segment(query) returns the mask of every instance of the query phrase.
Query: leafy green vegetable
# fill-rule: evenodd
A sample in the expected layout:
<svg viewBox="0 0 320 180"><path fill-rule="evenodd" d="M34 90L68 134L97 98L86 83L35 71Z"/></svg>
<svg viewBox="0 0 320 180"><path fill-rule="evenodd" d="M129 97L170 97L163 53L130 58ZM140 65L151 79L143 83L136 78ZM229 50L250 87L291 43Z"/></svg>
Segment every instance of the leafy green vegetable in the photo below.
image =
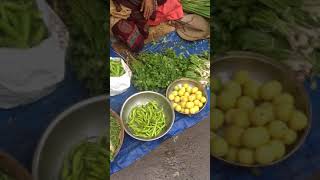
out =
<svg viewBox="0 0 320 180"><path fill-rule="evenodd" d="M111 114L110 116L110 160L112 160L114 159L115 151L118 147L120 143L119 135L121 130L121 127L117 120Z"/></svg>

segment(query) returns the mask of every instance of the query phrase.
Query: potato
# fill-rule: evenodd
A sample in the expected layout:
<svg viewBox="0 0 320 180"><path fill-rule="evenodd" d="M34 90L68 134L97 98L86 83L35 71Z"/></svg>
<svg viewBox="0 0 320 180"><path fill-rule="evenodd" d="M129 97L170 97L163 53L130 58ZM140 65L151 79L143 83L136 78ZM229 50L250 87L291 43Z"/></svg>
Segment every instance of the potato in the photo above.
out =
<svg viewBox="0 0 320 180"><path fill-rule="evenodd" d="M216 108L214 108L212 112L211 121L211 130L216 130L218 129L223 125L224 121L224 113L220 110Z"/></svg>
<svg viewBox="0 0 320 180"><path fill-rule="evenodd" d="M282 85L279 81L273 80L268 82L267 82L263 84L260 90L260 97L264 100L268 100L266 101L272 100L272 99L280 94L282 90Z"/></svg>
<svg viewBox="0 0 320 180"><path fill-rule="evenodd" d="M227 112L225 114L225 120L226 124L231 124L233 120L234 114L236 111L236 109L231 109L227 110Z"/></svg>
<svg viewBox="0 0 320 180"><path fill-rule="evenodd" d="M285 133L281 140L282 140L283 143L287 145L291 145L292 144L296 141L297 137L297 133L291 129L288 129Z"/></svg>
<svg viewBox="0 0 320 180"><path fill-rule="evenodd" d="M248 71L240 70L233 74L233 80L241 85L242 85L248 81L250 80L249 73Z"/></svg>
<svg viewBox="0 0 320 180"><path fill-rule="evenodd" d="M238 106L236 107L242 109L246 110L250 110L254 109L255 105L254 100L251 98L247 96L242 96L238 98L236 106Z"/></svg>
<svg viewBox="0 0 320 180"><path fill-rule="evenodd" d="M253 150L245 148L241 148L238 152L238 160L240 163L247 164L254 164L255 160L254 159L254 154Z"/></svg>
<svg viewBox="0 0 320 180"><path fill-rule="evenodd" d="M236 126L233 125L233 126L226 127L224 131L224 136L229 145L236 146L234 147L239 147L241 144L241 138L242 134L244 131L244 129L240 127Z"/></svg>
<svg viewBox="0 0 320 180"><path fill-rule="evenodd" d="M229 147L225 140L222 137L216 136L211 139L210 147L211 145L210 151L211 149L211 155L215 155L219 157L223 157L224 156L228 153L228 149Z"/></svg>
<svg viewBox="0 0 320 180"><path fill-rule="evenodd" d="M285 154L285 150L286 152L285 146L283 142L279 140L271 140L269 143L270 147L273 152L275 159L276 160L281 159Z"/></svg>
<svg viewBox="0 0 320 180"><path fill-rule="evenodd" d="M282 121L278 120L274 120L276 121L271 121L268 125L267 127L270 135L272 135L270 136L277 139L281 139L284 135L285 133L288 129L287 125Z"/></svg>
<svg viewBox="0 0 320 180"><path fill-rule="evenodd" d="M258 100L259 98L259 94L260 84L257 82L253 80L251 80L247 81L247 82L243 84L243 94L244 96L248 96L255 100Z"/></svg>
<svg viewBox="0 0 320 180"><path fill-rule="evenodd" d="M274 153L273 147L269 144L265 144L265 145L258 147L255 152L255 160L260 164L264 165L269 164L273 161L275 160L276 156Z"/></svg>
<svg viewBox="0 0 320 180"><path fill-rule="evenodd" d="M232 120L232 124L237 125L235 126L246 128L250 126L249 114L248 111L241 109L236 109L233 113Z"/></svg>
<svg viewBox="0 0 320 180"><path fill-rule="evenodd" d="M231 80L231 81L226 82L223 87L223 91L231 92L234 96L239 97L241 96L242 92L242 90L240 84L239 84L236 82Z"/></svg>
<svg viewBox="0 0 320 180"><path fill-rule="evenodd" d="M239 150L235 147L232 147L232 145L229 149L229 150L226 156L226 160L233 161L231 162L236 162L237 160L237 155Z"/></svg>
<svg viewBox="0 0 320 180"><path fill-rule="evenodd" d="M266 128L264 127L251 127L247 129L243 132L243 134L241 138L242 143L245 147L252 148L256 148L262 145L267 143L269 141L270 137L270 136Z"/></svg>
<svg viewBox="0 0 320 180"><path fill-rule="evenodd" d="M307 116L302 112L298 110L294 110L291 115L291 117L288 123L288 126L292 129L296 131L298 131L302 130L307 127L308 121Z"/></svg>
<svg viewBox="0 0 320 180"><path fill-rule="evenodd" d="M283 93L279 95L274 97L272 102L274 102L272 103L276 105L279 104L289 104L294 105L294 98L291 94L287 93Z"/></svg>
<svg viewBox="0 0 320 180"><path fill-rule="evenodd" d="M217 98L218 107L223 110L227 110L232 108L234 107L236 102L236 97L231 93L233 92L222 92Z"/></svg>
<svg viewBox="0 0 320 180"><path fill-rule="evenodd" d="M250 114L250 120L253 125L258 126L262 126L271 121L274 120L274 114L272 109L270 108L265 108L264 106L260 106L255 108L254 109Z"/></svg>
<svg viewBox="0 0 320 180"><path fill-rule="evenodd" d="M281 103L283 104L278 104L274 105L274 107L275 117L280 120L286 122L288 122L294 109L294 106L291 104L285 103Z"/></svg>

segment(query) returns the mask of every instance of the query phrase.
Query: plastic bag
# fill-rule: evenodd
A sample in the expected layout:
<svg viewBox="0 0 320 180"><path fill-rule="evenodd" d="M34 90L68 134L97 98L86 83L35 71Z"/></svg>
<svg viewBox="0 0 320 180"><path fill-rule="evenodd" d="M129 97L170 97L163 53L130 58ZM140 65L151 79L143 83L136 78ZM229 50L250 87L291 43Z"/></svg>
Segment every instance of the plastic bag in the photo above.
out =
<svg viewBox="0 0 320 180"><path fill-rule="evenodd" d="M41 42L38 46L32 48L26 49L0 48L0 108L12 108L16 106L31 103L52 92L56 88L57 84L64 79L65 67L65 56L69 35L64 24L60 19L44 0L36 0L38 8L42 15L42 18L49 32L49 37Z"/></svg>
<svg viewBox="0 0 320 180"><path fill-rule="evenodd" d="M122 58L114 57L110 57L110 60L113 61L121 61L122 66L123 66L125 72L122 76L118 77L110 77L110 96L115 96L120 94L126 91L130 86L131 82L132 72L128 66L124 61Z"/></svg>

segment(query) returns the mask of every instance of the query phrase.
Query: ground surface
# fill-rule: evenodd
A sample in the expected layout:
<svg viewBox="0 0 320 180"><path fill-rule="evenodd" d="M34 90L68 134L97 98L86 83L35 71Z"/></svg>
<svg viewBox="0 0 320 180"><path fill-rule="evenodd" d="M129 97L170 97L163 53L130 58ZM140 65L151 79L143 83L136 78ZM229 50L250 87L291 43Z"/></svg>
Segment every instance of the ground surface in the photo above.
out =
<svg viewBox="0 0 320 180"><path fill-rule="evenodd" d="M111 180L209 180L210 162L210 144L209 129L210 125L209 119L203 121L191 128L186 130L177 136L168 140L162 144L156 149L136 162L132 165L111 176Z"/></svg>

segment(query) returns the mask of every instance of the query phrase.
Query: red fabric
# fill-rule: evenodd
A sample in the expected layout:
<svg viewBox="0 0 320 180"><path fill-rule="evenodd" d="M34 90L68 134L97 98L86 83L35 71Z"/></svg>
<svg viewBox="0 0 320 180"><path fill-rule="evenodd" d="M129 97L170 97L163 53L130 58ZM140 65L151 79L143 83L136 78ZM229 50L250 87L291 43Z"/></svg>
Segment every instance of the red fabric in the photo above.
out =
<svg viewBox="0 0 320 180"><path fill-rule="evenodd" d="M154 20L150 20L149 19L148 24L152 26L158 25L163 22L169 21L170 20L174 20L181 19L184 15L182 6L179 0L167 0L163 5L159 6L158 7L156 11L156 19Z"/></svg>

